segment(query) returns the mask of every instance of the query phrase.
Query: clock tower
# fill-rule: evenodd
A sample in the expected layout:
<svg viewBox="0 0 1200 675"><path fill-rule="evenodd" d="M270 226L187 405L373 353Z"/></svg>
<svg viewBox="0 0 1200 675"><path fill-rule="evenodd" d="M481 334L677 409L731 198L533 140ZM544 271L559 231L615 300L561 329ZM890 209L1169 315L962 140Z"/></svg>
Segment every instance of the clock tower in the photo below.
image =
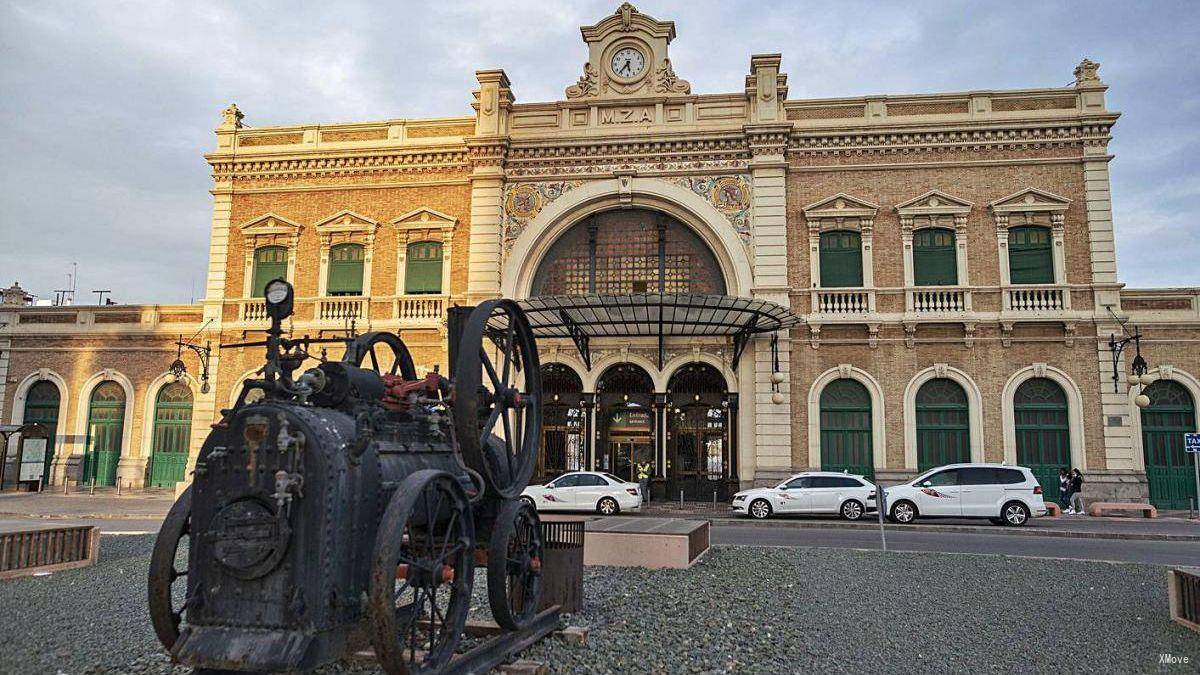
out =
<svg viewBox="0 0 1200 675"><path fill-rule="evenodd" d="M593 25L581 27L582 36L589 49L589 57L582 75L576 84L566 88L567 99L602 98L614 98L632 96L690 95L690 83L675 76L668 54L668 45L675 36L675 24L669 21L660 21L640 12L627 1L615 12Z"/></svg>

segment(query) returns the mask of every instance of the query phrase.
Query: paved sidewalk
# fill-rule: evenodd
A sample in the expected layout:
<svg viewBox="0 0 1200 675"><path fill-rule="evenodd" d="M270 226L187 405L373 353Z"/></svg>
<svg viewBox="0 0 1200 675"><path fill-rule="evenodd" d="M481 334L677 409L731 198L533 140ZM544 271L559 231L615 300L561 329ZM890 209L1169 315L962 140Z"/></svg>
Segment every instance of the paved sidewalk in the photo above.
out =
<svg viewBox="0 0 1200 675"><path fill-rule="evenodd" d="M73 493L69 495L49 491L41 493L0 493L0 517L8 518L21 517L27 518L78 519L110 519L115 520L130 519L143 520L163 518L174 501L173 494L161 491L143 492L135 491L116 496L115 492L91 495L86 492Z"/></svg>

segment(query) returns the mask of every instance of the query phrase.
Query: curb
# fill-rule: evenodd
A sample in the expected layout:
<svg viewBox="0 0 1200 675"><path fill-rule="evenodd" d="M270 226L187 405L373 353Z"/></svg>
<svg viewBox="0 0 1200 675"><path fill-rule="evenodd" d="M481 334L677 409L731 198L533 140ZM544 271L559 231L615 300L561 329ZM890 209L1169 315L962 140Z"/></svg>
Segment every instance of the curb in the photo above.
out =
<svg viewBox="0 0 1200 675"><path fill-rule="evenodd" d="M942 525L901 525L888 523L884 525L885 530L892 532L922 532L1054 537L1065 538L1145 541L1165 541L1200 542L1200 534L1165 534L1054 530L1035 527L1014 528L998 526ZM704 520L714 527L785 527L799 529L828 529L877 530L879 526L876 522L860 523L787 520L758 521L747 519L725 518L694 515L690 516L676 516L687 519Z"/></svg>
<svg viewBox="0 0 1200 675"><path fill-rule="evenodd" d="M35 514L8 512L0 512L0 518L20 518L25 519L30 518L48 520L112 520L116 521L129 520L152 520L165 518L166 513L142 514L85 513L79 514Z"/></svg>

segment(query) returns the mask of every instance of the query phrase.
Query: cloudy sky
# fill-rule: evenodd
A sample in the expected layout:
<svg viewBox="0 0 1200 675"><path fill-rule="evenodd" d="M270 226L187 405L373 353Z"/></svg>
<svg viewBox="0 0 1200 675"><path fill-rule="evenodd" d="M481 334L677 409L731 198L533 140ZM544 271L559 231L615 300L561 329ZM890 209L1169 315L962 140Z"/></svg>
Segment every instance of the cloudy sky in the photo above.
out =
<svg viewBox="0 0 1200 675"><path fill-rule="evenodd" d="M474 69L501 67L509 74L519 101L554 100L577 78L585 52L577 29L616 9L616 0L577 2L564 0L392 2L166 2L0 0L0 283L19 282L42 298L65 286L72 262L79 263L79 302L94 302L93 289L111 289L119 302L185 302L202 292L211 204L209 169L201 155L212 148L220 109L236 100L250 125L359 121L399 117L468 114ZM792 98L1062 86L1072 82L1072 68L1084 55L1101 63L1110 108L1124 113L1114 132L1112 177L1121 281L1133 286L1200 285L1200 2L817 2L654 0L635 4L647 14L677 22L678 37L671 50L675 69L698 93L740 91L751 53L782 51Z"/></svg>

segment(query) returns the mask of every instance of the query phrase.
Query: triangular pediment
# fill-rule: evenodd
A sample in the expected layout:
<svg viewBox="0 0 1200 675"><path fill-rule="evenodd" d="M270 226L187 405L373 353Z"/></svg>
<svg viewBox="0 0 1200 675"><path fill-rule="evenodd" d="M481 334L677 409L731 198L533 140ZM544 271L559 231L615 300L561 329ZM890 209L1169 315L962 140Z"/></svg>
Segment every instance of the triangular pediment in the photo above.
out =
<svg viewBox="0 0 1200 675"><path fill-rule="evenodd" d="M1046 211L1053 212L1066 210L1071 202L1070 199L1056 195L1052 193L1034 188L1028 188L995 201L989 205L995 213L1031 212Z"/></svg>
<svg viewBox="0 0 1200 675"><path fill-rule="evenodd" d="M238 227L243 233L248 235L261 234L265 235L274 234L293 234L302 229L302 225L272 212L269 212L243 223Z"/></svg>
<svg viewBox="0 0 1200 675"><path fill-rule="evenodd" d="M346 231L372 231L378 226L378 222L350 210L343 210L318 222L315 226L319 231L327 232Z"/></svg>
<svg viewBox="0 0 1200 675"><path fill-rule="evenodd" d="M457 223L457 218L433 209L422 207L409 212L391 221L393 225L399 228L426 229L450 229Z"/></svg>
<svg viewBox="0 0 1200 675"><path fill-rule="evenodd" d="M903 216L938 215L963 215L969 212L974 205L970 202L935 189L897 205L895 210Z"/></svg>
<svg viewBox="0 0 1200 675"><path fill-rule="evenodd" d="M803 212L808 219L828 218L874 218L878 211L878 205L852 196L844 193L839 193L804 207Z"/></svg>

